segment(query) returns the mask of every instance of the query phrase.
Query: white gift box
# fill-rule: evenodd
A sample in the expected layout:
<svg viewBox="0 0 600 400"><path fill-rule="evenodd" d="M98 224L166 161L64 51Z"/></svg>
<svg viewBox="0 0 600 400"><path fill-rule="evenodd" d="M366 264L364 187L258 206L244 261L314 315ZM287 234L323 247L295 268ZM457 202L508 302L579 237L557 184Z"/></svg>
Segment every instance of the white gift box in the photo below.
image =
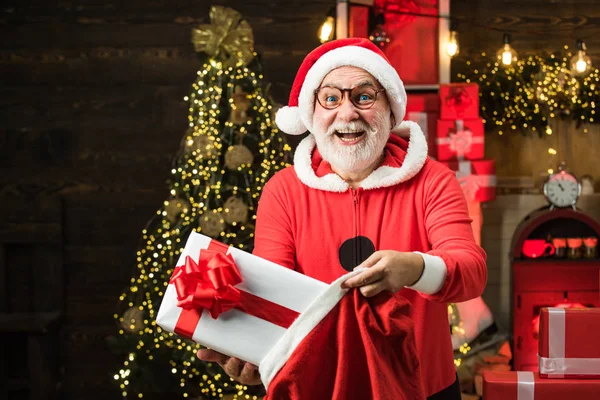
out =
<svg viewBox="0 0 600 400"><path fill-rule="evenodd" d="M204 309L197 323L191 339L205 346L222 353L258 365L288 330L283 327L234 308L220 314L216 319L211 316L208 310ZM294 311L299 314L305 311L311 303L328 289L329 285L233 247L228 247L227 254L233 258L242 280L235 288ZM174 284L169 283L160 306L157 318L157 324L169 332L174 332L183 309L178 306L178 297ZM192 231L176 266L185 264L187 255L197 262L202 249L208 249L213 239Z"/></svg>

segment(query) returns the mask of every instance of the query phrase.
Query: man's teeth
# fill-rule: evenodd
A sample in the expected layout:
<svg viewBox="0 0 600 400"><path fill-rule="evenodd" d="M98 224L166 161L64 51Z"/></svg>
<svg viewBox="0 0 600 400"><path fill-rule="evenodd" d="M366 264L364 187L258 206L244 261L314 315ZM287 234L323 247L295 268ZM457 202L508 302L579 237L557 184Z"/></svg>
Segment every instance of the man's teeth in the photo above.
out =
<svg viewBox="0 0 600 400"><path fill-rule="evenodd" d="M340 131L336 131L337 136L343 141L349 143L355 142L359 140L363 135L365 133L364 130L353 130L347 129L349 130Z"/></svg>

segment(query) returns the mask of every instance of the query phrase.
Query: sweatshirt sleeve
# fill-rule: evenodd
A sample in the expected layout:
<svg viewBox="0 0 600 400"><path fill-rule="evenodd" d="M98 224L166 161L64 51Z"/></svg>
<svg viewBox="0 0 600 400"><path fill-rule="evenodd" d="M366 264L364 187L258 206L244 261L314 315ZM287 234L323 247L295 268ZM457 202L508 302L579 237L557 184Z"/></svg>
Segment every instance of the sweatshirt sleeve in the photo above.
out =
<svg viewBox="0 0 600 400"><path fill-rule="evenodd" d="M291 219L285 206L285 196L283 195L281 186L277 184L277 173L265 186L259 200L257 212L254 247L253 254L288 268L295 269L295 249L293 237L293 231L290 223Z"/></svg>
<svg viewBox="0 0 600 400"><path fill-rule="evenodd" d="M422 296L433 301L442 302L459 302L466 301L481 295L485 287L487 279L486 254L482 248L475 242L465 199L460 185L453 172L444 168L436 169L437 174L432 173L426 180L424 221L428 239L431 245L431 250L423 254L426 267L437 267L432 270L433 278L443 276L443 283L437 287L437 291L429 294L421 292ZM441 267L445 263L445 274Z"/></svg>

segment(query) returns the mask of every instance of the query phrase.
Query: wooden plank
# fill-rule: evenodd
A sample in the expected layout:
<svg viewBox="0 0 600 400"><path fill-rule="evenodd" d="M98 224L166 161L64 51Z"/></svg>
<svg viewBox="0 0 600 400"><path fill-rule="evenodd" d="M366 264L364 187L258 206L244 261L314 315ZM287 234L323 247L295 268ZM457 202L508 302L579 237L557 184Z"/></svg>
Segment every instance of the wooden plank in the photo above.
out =
<svg viewBox="0 0 600 400"><path fill-rule="evenodd" d="M6 265L6 245L0 242L0 312L6 312L8 308L7 290L8 280L8 275ZM0 345L0 352L2 348Z"/></svg>
<svg viewBox="0 0 600 400"><path fill-rule="evenodd" d="M72 86L45 86L32 87L29 82L12 82L14 86L4 86L0 91L0 116L2 120L2 126L13 137L0 139L8 145L23 145L36 141L47 140L37 145L70 145L77 144L82 131L92 133L114 131L121 133L149 131L151 133L173 131L172 133L185 131L187 118L187 104L182 98L189 93L196 74L191 72L185 85L173 86L140 85Z"/></svg>
<svg viewBox="0 0 600 400"><path fill-rule="evenodd" d="M31 50L7 51L0 51L0 59L11 59L11 63L0 63L0 72L6 81L18 84L43 85L53 81L58 85L83 85L92 86L149 84L154 85L179 85L190 84L202 65L192 50L185 52L175 46L146 49L130 49L125 53L122 49L114 48L91 49L84 52L72 50L53 50L35 51ZM285 82L290 85L296 70L291 65L298 67L307 51L296 52L283 49L282 50L264 53L262 58L265 69L265 74L270 82ZM279 79L280 74L287 79ZM280 102L286 101L284 96Z"/></svg>
<svg viewBox="0 0 600 400"><path fill-rule="evenodd" d="M62 230L60 224L56 223L0 223L0 242L5 243L27 243L31 244L40 243L51 243L60 244L62 241Z"/></svg>
<svg viewBox="0 0 600 400"><path fill-rule="evenodd" d="M163 189L164 191L161 197L167 197L167 188L166 181L169 176L170 159L165 159L160 162L155 158L150 158L155 163L144 163L122 167L116 162L95 167L91 166L76 168L47 168L40 170L36 173L30 170L24 171L18 182L6 177L3 172L9 173L14 170L0 168L0 183L16 192L27 192L32 191L36 193L46 191L51 192L70 193L75 192L78 187L85 192L104 190L115 193L138 193L143 195Z"/></svg>
<svg viewBox="0 0 600 400"><path fill-rule="evenodd" d="M86 327L96 327L103 329L108 328L108 332L116 333L118 329L113 316L117 311L119 304L119 297L129 286L129 279L120 285L97 285L97 294L90 296L91 286L83 287L69 286L67 293L68 298L66 315L68 319L66 329L72 330L76 329L79 331ZM74 323L70 323L71 320L78 322Z"/></svg>
<svg viewBox="0 0 600 400"><path fill-rule="evenodd" d="M56 398L58 388L60 387L58 379L59 372L58 359L59 354L58 337L55 333L47 335L29 335L28 340L27 355L29 367L29 373L31 388L31 398L38 399L46 399L51 400Z"/></svg>
<svg viewBox="0 0 600 400"><path fill-rule="evenodd" d="M522 55L531 52L554 51L560 51L565 43L573 50L576 38L585 37L592 42L596 43L597 39L593 34L595 28L600 20L600 10L597 3L588 2L584 5L568 2L561 2L560 6L549 7L538 0L526 2L502 2L485 0L479 2L474 6L472 2L462 1L453 1L451 7L451 14L458 17L461 46L465 51L462 55L479 54L483 51L489 54L494 54L501 44L502 32L514 32L512 39L514 45ZM595 51L590 46L590 51Z"/></svg>
<svg viewBox="0 0 600 400"><path fill-rule="evenodd" d="M43 223L58 223L61 219L61 202L57 197L45 196L36 197L30 196L2 196L0 199L0 221L5 222L20 222Z"/></svg>
<svg viewBox="0 0 600 400"><path fill-rule="evenodd" d="M58 312L32 312L28 313L20 312L15 312L13 313L4 313L0 314L0 332L4 333L8 332L15 333L45 333L57 327L62 317L62 315Z"/></svg>
<svg viewBox="0 0 600 400"><path fill-rule="evenodd" d="M135 248L128 246L120 245L108 246L70 245L65 247L65 266L66 272L69 277L70 286L77 286L82 285L88 287L92 287L96 285L113 285L125 288L135 270L136 262ZM141 236L141 229L138 234Z"/></svg>
<svg viewBox="0 0 600 400"><path fill-rule="evenodd" d="M0 243L27 243L31 244L38 243L49 243L60 244L62 241L61 218L61 205L60 201L57 197L43 196L34 197L28 196L2 196L0 199L1 208L0 209ZM9 174L4 176L15 179Z"/></svg>
<svg viewBox="0 0 600 400"><path fill-rule="evenodd" d="M131 246L132 251L140 236L141 231L156 212L165 198L166 194L126 192L117 194L109 193L92 193L72 194L65 198L66 205L65 230L66 243L70 245L124 245ZM97 217L102 214L102 218Z"/></svg>
<svg viewBox="0 0 600 400"><path fill-rule="evenodd" d="M151 15L147 13L127 14L99 12L79 16L75 21L66 21L59 18L35 23L28 23L27 19L35 19L34 15L25 16L21 21L12 20L0 27L0 34L6 39L1 48L8 49L43 49L56 48L58 43L61 49L83 49L97 47L116 47L125 49L140 47L151 47L176 45L192 49L191 32L202 19L180 13L169 7L166 13ZM257 50L281 46L282 42L291 42L300 43L294 33L310 29L313 34L310 39L316 40L316 32L328 10L322 5L313 6L297 5L284 13L275 13L269 16L260 15L261 10L253 10L253 15L245 15L253 30ZM95 19L89 24L89 19Z"/></svg>
<svg viewBox="0 0 600 400"><path fill-rule="evenodd" d="M34 280L34 309L37 311L57 311L62 312L64 309L64 284L66 277L63 271L63 247L59 246L37 245L33 251L33 267L32 265Z"/></svg>
<svg viewBox="0 0 600 400"><path fill-rule="evenodd" d="M29 312L33 311L33 278L31 270L31 265L32 261L31 252L32 246L18 244L20 245L11 244L7 249L6 255L7 285L7 312Z"/></svg>
<svg viewBox="0 0 600 400"><path fill-rule="evenodd" d="M66 2L54 4L50 7L45 3L35 0L30 2L26 8L17 4L10 8L11 12L6 14L6 21L12 23L32 23L55 22L81 24L93 24L112 23L116 22L137 24L148 23L173 23L186 25L197 23L209 23L209 3L202 4L186 1L162 2L158 1L150 3L128 1L126 4L116 1L97 4L87 1L85 7L75 7ZM254 0L243 2L237 0L229 1L225 0L219 4L236 9L254 27L271 23L284 22L295 17L302 18L312 17L320 20L324 17L331 6L331 2L326 0L295 2L288 1L282 4L272 1L258 1Z"/></svg>
<svg viewBox="0 0 600 400"><path fill-rule="evenodd" d="M134 209L137 214L133 215L125 209L117 211L110 211L102 215L102 219L98 218L99 213L102 212L102 208L95 209L93 215L90 215L90 209L86 210L81 209L77 212L69 212L65 224L66 237L67 243L75 245L115 245L121 243L127 244L133 248L148 220L156 213L157 207L150 207L141 209ZM134 211L132 207L130 211Z"/></svg>

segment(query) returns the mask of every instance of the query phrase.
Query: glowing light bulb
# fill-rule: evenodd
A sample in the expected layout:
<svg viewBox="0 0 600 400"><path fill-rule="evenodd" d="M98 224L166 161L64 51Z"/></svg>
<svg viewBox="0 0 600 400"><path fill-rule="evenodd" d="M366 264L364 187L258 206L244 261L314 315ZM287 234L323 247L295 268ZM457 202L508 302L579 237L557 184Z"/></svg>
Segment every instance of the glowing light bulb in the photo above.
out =
<svg viewBox="0 0 600 400"><path fill-rule="evenodd" d="M458 34L455 30L450 32L450 37L449 41L447 45L447 54L451 57L452 57L456 56L459 52L459 46L457 38Z"/></svg>
<svg viewBox="0 0 600 400"><path fill-rule="evenodd" d="M505 65L510 65L512 61L512 55L510 51L510 46L505 46L505 48L502 54L502 63Z"/></svg>
<svg viewBox="0 0 600 400"><path fill-rule="evenodd" d="M571 58L571 71L574 75L579 76L586 75L591 69L592 65L590 57L586 53L587 48L585 44L582 40L578 40L577 43L578 50L576 55Z"/></svg>
<svg viewBox="0 0 600 400"><path fill-rule="evenodd" d="M510 66L513 62L516 63L517 59L517 52L511 47L510 42L510 35L506 34L504 36L504 44L502 48L497 52L497 57L500 63L504 66Z"/></svg>
<svg viewBox="0 0 600 400"><path fill-rule="evenodd" d="M328 15L323 23L320 28L318 34L319 39L321 43L324 43L333 39L333 35L335 20L333 16L329 15Z"/></svg>

